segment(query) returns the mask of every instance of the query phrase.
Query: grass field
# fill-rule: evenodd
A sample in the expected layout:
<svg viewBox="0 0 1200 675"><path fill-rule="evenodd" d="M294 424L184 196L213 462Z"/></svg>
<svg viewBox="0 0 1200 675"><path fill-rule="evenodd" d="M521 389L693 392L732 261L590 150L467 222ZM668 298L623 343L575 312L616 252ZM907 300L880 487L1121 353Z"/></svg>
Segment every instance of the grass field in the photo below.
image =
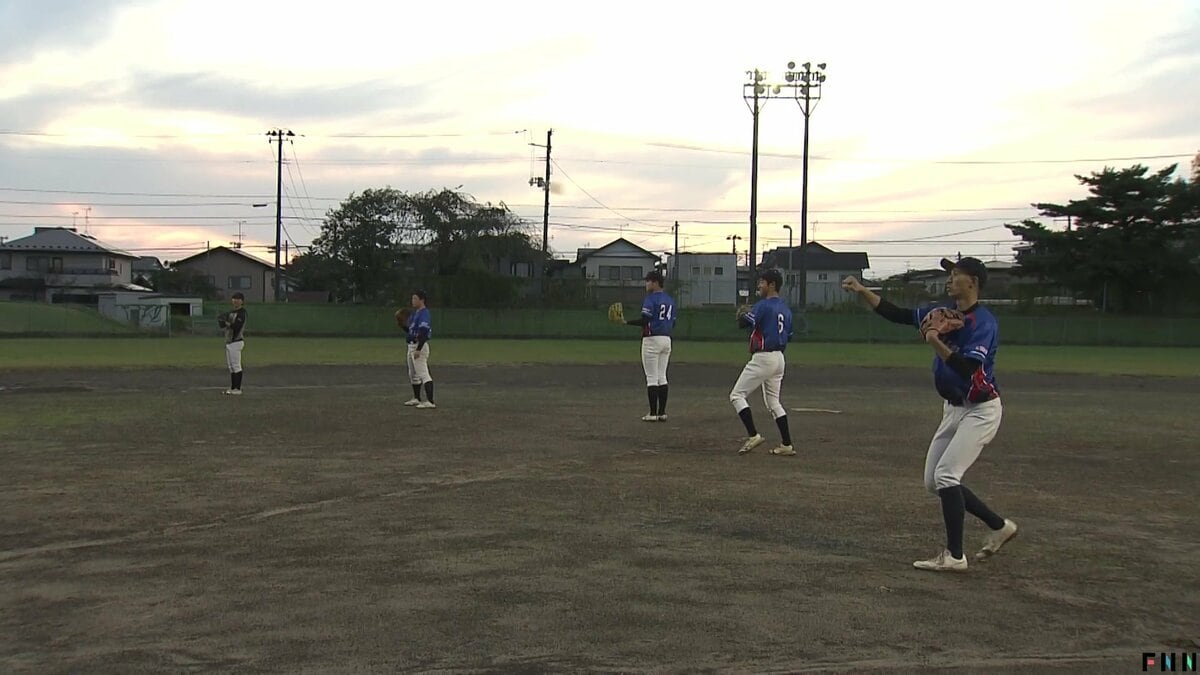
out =
<svg viewBox="0 0 1200 675"><path fill-rule="evenodd" d="M800 456L735 455L742 430L726 399L742 357L705 351L721 363L672 366L670 420L656 425L637 421L645 404L641 370L625 351L607 353L618 365L449 366L440 355L567 356L544 345L485 343L434 346L440 408L428 411L402 407L408 393L399 366L261 366L273 343L256 339L247 350L246 394L238 399L218 394L228 381L219 368L0 370L0 672L819 672L1140 672L1142 651L1196 651L1200 545L1194 535L1200 512L1190 480L1200 471L1194 412L1200 404L1200 379L1007 375L1001 433L967 475L968 485L1021 527L1021 536L994 558L953 577L912 570L911 561L935 553L942 541L940 509L920 484L924 449L941 413L926 374L917 369L855 369L803 366L789 370L783 394ZM347 341L311 341L308 356L342 350ZM756 399L758 425L772 441L778 435ZM966 544L974 551L983 528L970 519ZM145 340L123 343L153 349L179 341ZM841 414L803 413L797 407L831 408Z"/></svg>
<svg viewBox="0 0 1200 675"><path fill-rule="evenodd" d="M224 367L224 354L220 338L149 339L145 338L65 339L12 339L0 341L0 368L79 368ZM1111 375L1200 376L1200 349L1160 348L1004 346L998 358L1000 376L1009 372L1054 372ZM640 356L637 340L439 340L432 342L434 364L593 364L637 362ZM402 364L404 345L400 339L370 338L258 338L248 341L245 356L248 366L321 364L328 365ZM927 368L932 360L931 350L919 344L802 343L793 345L786 355L791 366L870 366ZM748 359L744 343L676 341L672 356L672 363L739 364Z"/></svg>

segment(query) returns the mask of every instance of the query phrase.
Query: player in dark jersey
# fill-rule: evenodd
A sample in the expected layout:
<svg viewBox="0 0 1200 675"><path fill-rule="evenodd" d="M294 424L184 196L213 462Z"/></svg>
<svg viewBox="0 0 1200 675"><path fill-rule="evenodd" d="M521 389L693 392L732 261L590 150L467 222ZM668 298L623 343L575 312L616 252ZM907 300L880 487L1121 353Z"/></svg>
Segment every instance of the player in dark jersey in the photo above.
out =
<svg viewBox="0 0 1200 675"><path fill-rule="evenodd" d="M432 335L430 311L426 305L427 296L424 291L416 290L411 297L411 304L414 310L409 320L406 337L407 345L407 359L408 371L413 392L413 398L404 404L421 409L432 409L437 407L434 402L434 390L433 381L429 371L429 341ZM421 400L422 386L426 397L425 401Z"/></svg>
<svg viewBox="0 0 1200 675"><path fill-rule="evenodd" d="M756 388L761 387L765 403L775 420L781 436L781 445L769 451L775 455L792 456L796 454L792 444L786 411L779 399L785 370L784 352L792 335L792 313L778 293L782 283L782 276L777 270L770 269L759 272L758 291L762 299L755 304L750 312L738 318L739 328L752 328L749 348L751 356L730 394L730 400L744 425L748 436L739 450L739 454L747 453L766 440L756 431L747 397Z"/></svg>
<svg viewBox="0 0 1200 675"><path fill-rule="evenodd" d="M243 378L242 357L244 346L244 330L247 316L247 312L243 305L245 296L240 292L235 292L230 299L234 309L220 317L218 323L224 330L227 365L231 375L231 387L222 393L228 395L241 395Z"/></svg>
<svg viewBox="0 0 1200 675"><path fill-rule="evenodd" d="M915 568L936 571L967 571L967 561L963 553L964 514L969 511L991 529L975 559L986 560L1017 534L1017 523L999 516L961 482L965 473L997 433L1002 415L1000 396L993 372L998 345L998 324L994 314L978 303L979 294L987 279L987 269L979 259L967 257L954 262L943 258L941 264L950 274L947 290L952 301L939 306L960 310L964 315L964 327L942 336L932 330L922 337L934 350L933 372L935 389L943 399L943 417L927 451L924 476L925 488L940 498L946 530L946 548L933 558L914 562ZM927 314L938 306L909 309L897 307L866 288L853 276L843 280L843 287L864 297L877 313L892 322L919 327Z"/></svg>
<svg viewBox="0 0 1200 675"><path fill-rule="evenodd" d="M674 300L663 290L664 275L657 271L652 271L645 276L647 295L642 305L641 314L638 319L626 321L628 325L640 326L642 330L642 361L647 384L647 390L650 412L641 419L647 422L661 422L667 420L666 407L668 396L667 372L672 346L672 333L677 317Z"/></svg>

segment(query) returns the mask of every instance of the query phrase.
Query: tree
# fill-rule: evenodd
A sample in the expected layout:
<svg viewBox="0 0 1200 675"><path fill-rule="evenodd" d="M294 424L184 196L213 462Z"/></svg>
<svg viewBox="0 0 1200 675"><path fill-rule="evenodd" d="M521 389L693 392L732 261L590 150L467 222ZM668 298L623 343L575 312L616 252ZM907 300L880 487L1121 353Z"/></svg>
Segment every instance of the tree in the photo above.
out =
<svg viewBox="0 0 1200 675"><path fill-rule="evenodd" d="M1017 252L1017 263L1042 279L1074 290L1104 307L1122 311L1155 312L1178 308L1194 297L1199 272L1195 261L1200 252L1196 226L1200 216L1200 192L1195 182L1171 179L1177 167L1171 166L1149 175L1146 167L1138 165L1120 170L1109 168L1089 176L1075 176L1091 192L1089 197L1064 204L1034 203L1044 218L1068 218L1073 226L1064 231L1051 230L1034 219L1006 226L1025 243Z"/></svg>
<svg viewBox="0 0 1200 675"><path fill-rule="evenodd" d="M540 269L541 254L528 232L526 224L504 205L479 204L469 195L449 189L408 194L389 187L353 195L329 212L309 254L297 258L289 268L305 290L331 290L339 300L378 302L406 297L400 289L418 281L427 286L435 279L445 284L458 284L460 290L481 288L477 301L495 304L514 292L505 262L528 262Z"/></svg>

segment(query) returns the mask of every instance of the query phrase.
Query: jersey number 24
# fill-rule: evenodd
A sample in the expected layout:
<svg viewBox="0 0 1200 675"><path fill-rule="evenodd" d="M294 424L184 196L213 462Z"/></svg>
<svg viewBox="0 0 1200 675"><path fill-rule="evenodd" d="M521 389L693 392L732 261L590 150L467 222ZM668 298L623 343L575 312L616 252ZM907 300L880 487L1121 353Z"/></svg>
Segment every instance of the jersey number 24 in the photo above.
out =
<svg viewBox="0 0 1200 675"><path fill-rule="evenodd" d="M660 305L658 320L670 320L671 318L673 307L670 305L663 304L665 305Z"/></svg>

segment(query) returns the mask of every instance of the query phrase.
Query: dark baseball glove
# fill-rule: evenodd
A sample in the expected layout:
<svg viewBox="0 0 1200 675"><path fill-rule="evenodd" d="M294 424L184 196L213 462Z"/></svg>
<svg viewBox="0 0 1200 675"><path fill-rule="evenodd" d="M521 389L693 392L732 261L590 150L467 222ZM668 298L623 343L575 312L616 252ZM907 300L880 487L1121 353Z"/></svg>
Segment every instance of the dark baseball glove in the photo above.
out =
<svg viewBox="0 0 1200 675"><path fill-rule="evenodd" d="M219 327L223 329L228 327L229 323L228 314L226 313L221 313L217 315L217 322Z"/></svg>
<svg viewBox="0 0 1200 675"><path fill-rule="evenodd" d="M397 325L403 328L407 328L411 314L409 309L403 308L395 312L395 318Z"/></svg>
<svg viewBox="0 0 1200 675"><path fill-rule="evenodd" d="M920 333L923 337L931 331L935 331L941 336L964 327L964 315L956 309L944 308L939 307L928 313L923 320L920 329Z"/></svg>

